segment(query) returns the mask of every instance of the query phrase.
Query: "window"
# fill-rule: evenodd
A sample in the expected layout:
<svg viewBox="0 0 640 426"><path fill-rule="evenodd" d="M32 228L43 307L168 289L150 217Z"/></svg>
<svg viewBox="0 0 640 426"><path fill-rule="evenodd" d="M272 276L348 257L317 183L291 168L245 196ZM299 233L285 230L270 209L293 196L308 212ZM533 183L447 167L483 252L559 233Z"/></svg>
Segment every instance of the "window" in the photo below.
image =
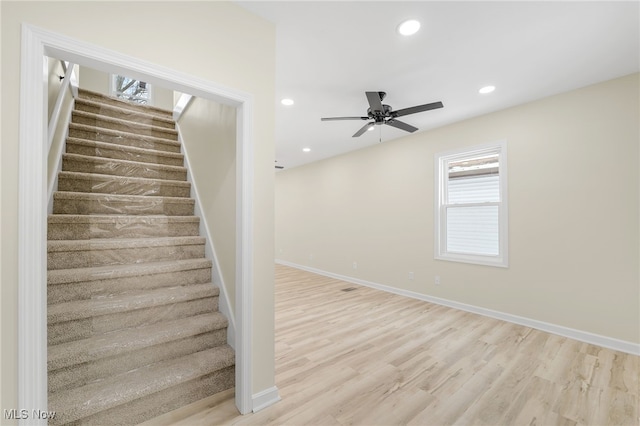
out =
<svg viewBox="0 0 640 426"><path fill-rule="evenodd" d="M112 75L111 86L111 93L116 97L140 104L151 104L151 96L152 94L151 85L145 82L131 78L119 75Z"/></svg>
<svg viewBox="0 0 640 426"><path fill-rule="evenodd" d="M439 259L504 267L508 267L508 234L506 145L505 141L493 144L435 155L436 182L435 195L435 258Z"/></svg>

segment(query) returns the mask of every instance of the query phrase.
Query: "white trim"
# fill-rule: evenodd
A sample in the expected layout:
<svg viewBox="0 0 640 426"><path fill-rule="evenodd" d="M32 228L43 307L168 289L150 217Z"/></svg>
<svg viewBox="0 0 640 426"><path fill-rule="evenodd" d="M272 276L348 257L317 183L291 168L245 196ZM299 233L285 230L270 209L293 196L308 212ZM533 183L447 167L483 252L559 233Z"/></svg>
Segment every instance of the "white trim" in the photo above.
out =
<svg viewBox="0 0 640 426"><path fill-rule="evenodd" d="M272 387L257 393L253 395L253 412L255 413L272 405L276 403L281 400L277 386Z"/></svg>
<svg viewBox="0 0 640 426"><path fill-rule="evenodd" d="M235 319L230 308L231 304L226 289L224 280L221 274L220 264L213 244L213 240L207 220L202 210L201 206L200 197L197 185L191 173L191 169L187 147L183 142L180 126L176 122L176 129L178 132L178 137L181 144L181 150L184 155L185 166L187 170L187 180L191 185L191 196L195 201L195 215L200 218L200 235L205 235L205 256L213 260L212 277L213 284L217 286L220 290L219 301L219 311L229 319L229 328L227 334L227 343L235 349L235 329L236 331Z"/></svg>
<svg viewBox="0 0 640 426"><path fill-rule="evenodd" d="M253 260L252 256L253 186L253 95L164 67L23 23L21 52L19 178L18 269L18 402L21 409L47 409L46 246L46 169L46 128L47 120L45 95L43 81L43 56L61 59L108 73L122 73L175 90L236 107L239 131L237 135L237 196L238 200L237 225L237 268L243 272L236 277L236 403L241 413L248 413L252 410L251 364Z"/></svg>
<svg viewBox="0 0 640 426"><path fill-rule="evenodd" d="M253 102L246 102L244 108L237 110L236 129L237 139L245 141L244 145L236 144L236 180L237 184L236 211L236 258L244 261L236 261L236 282L241 283L253 283L253 162ZM237 407L241 414L246 414L252 411L253 403L251 394L253 371L252 361L253 297L252 286L242 285L236 285L236 307L235 311L237 324L235 384L236 388L235 401ZM237 390L244 389L243 393Z"/></svg>
<svg viewBox="0 0 640 426"><path fill-rule="evenodd" d="M178 101L174 107L173 112L173 117L174 121L178 121L183 113L187 108L190 104L194 98L192 95L182 93Z"/></svg>
<svg viewBox="0 0 640 426"><path fill-rule="evenodd" d="M423 301L445 306L528 327L591 344L635 355L640 355L640 343L635 343L571 328L559 325L502 312L437 297L422 294L352 277L342 275L318 269L281 260L276 260L276 263L352 283Z"/></svg>
<svg viewBox="0 0 640 426"><path fill-rule="evenodd" d="M66 148L66 141L68 134L68 128L72 118L73 111L75 107L75 98L72 98L69 110L63 120L57 126L66 126L65 135L62 142L55 153L55 164L56 174L49 184L47 193L48 195L48 203L47 212L52 215L53 212L53 194L58 185L58 175L62 168L62 156ZM49 150L51 146L49 142Z"/></svg>
<svg viewBox="0 0 640 426"><path fill-rule="evenodd" d="M44 53L42 41L29 27L22 26L20 100L19 151L18 232L18 399L18 408L29 410L47 410L47 300L46 281L47 277L46 244L46 209L47 133L46 89L43 83ZM20 424L30 424L47 425L46 420L20 420Z"/></svg>

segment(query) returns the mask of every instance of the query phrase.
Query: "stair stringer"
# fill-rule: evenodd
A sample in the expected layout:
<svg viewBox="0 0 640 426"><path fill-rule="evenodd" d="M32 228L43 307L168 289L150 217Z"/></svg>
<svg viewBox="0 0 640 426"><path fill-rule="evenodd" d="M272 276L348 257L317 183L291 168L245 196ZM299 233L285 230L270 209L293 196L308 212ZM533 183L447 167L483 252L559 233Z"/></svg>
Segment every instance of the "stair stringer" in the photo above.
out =
<svg viewBox="0 0 640 426"><path fill-rule="evenodd" d="M212 282L220 289L219 302L219 310L228 320L227 342L235 351L236 333L235 318L231 306L232 306L225 284L216 252L212 242L213 240L206 217L203 213L201 206L200 198L197 185L191 173L191 168L189 158L188 150L183 140L179 124L176 122L175 128L178 132L178 140L181 146L181 152L184 156L184 166L187 171L187 180L191 185L191 198L195 201L194 210L194 215L200 218L199 230L201 235L205 237L205 257L212 260Z"/></svg>

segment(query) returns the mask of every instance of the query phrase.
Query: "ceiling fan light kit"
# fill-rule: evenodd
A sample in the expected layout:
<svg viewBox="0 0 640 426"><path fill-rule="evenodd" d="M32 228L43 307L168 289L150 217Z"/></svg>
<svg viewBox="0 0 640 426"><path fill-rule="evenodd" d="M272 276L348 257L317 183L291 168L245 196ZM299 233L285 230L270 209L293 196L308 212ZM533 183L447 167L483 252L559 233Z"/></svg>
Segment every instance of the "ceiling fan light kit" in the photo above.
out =
<svg viewBox="0 0 640 426"><path fill-rule="evenodd" d="M399 24L397 28L397 32L401 35L405 36L409 36L417 33L421 25L419 21L412 19L404 21L400 24Z"/></svg>
<svg viewBox="0 0 640 426"><path fill-rule="evenodd" d="M390 105L384 104L382 102L386 96L386 92L369 91L365 92L369 105L367 112L367 116L353 117L329 117L321 118L322 121L355 120L364 120L369 121L352 136L359 137L367 131L372 130L375 125L388 125L412 133L419 129L395 118L411 114L427 111L444 107L443 102L436 102L415 106L394 111Z"/></svg>

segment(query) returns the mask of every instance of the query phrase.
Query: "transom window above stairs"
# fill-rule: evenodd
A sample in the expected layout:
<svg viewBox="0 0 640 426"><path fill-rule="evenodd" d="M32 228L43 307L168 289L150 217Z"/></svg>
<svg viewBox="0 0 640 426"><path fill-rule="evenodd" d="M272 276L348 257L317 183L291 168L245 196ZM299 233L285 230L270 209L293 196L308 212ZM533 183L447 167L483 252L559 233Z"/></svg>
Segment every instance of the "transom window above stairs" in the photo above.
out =
<svg viewBox="0 0 640 426"><path fill-rule="evenodd" d="M145 82L124 76L113 74L111 81L111 94L116 97L132 102L143 104L152 104L152 89L151 85Z"/></svg>

